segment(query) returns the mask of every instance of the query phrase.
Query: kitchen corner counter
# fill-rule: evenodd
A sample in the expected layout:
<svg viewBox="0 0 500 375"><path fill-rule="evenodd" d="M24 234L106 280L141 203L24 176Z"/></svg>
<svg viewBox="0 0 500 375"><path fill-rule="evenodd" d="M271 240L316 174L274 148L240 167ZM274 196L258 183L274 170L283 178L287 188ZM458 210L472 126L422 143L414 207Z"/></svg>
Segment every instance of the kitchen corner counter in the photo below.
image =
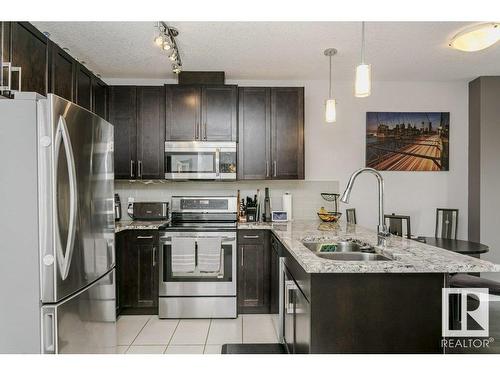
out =
<svg viewBox="0 0 500 375"><path fill-rule="evenodd" d="M125 230L158 230L161 225L167 223L167 221L162 220L160 221L121 221L115 222L115 234Z"/></svg>
<svg viewBox="0 0 500 375"><path fill-rule="evenodd" d="M500 266L487 261L463 255L415 241L396 236L391 236L386 247L375 246L375 251L391 259L391 261L344 261L330 260L319 258L302 244L303 240L331 242L349 238L355 238L371 244L377 244L377 233L357 225L342 223L335 224L325 223L315 220L297 220L286 223L239 223L237 228L247 230L268 229L272 232L307 273L457 273L480 272L500 272Z"/></svg>

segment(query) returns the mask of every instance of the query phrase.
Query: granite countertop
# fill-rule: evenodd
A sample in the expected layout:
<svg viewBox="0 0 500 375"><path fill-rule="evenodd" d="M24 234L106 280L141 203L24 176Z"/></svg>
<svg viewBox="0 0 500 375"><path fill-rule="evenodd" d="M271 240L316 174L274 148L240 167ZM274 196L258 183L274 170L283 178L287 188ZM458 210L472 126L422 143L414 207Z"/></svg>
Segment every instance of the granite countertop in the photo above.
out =
<svg viewBox="0 0 500 375"><path fill-rule="evenodd" d="M115 222L115 234L124 230L157 230L162 225L168 222L163 220L149 221L129 220L127 221L119 221Z"/></svg>
<svg viewBox="0 0 500 375"><path fill-rule="evenodd" d="M376 252L388 257L392 261L338 261L319 258L301 243L305 239L312 241L320 240L325 242L348 238L355 238L373 245L378 241L376 232L357 225L342 223L337 224L323 223L317 220L298 220L287 223L238 223L238 229L270 229L307 273L446 273L469 272L500 272L500 266L490 262L452 252L416 241L396 236L391 236L386 247L375 246Z"/></svg>

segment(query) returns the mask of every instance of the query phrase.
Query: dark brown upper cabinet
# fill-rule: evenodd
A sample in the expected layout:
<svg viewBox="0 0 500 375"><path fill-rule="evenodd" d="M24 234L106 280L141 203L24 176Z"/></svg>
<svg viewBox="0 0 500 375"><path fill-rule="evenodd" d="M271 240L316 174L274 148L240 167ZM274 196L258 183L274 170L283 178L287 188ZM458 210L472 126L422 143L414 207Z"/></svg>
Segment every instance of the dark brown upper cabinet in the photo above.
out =
<svg viewBox="0 0 500 375"><path fill-rule="evenodd" d="M114 126L114 159L115 179L133 179L137 178L136 173L137 167L136 163L137 149L136 145L137 141L137 119L136 96L136 86L109 86L109 115L110 121Z"/></svg>
<svg viewBox="0 0 500 375"><path fill-rule="evenodd" d="M97 77L94 77L92 81L92 111L99 116L107 120L108 120L108 88L107 84Z"/></svg>
<svg viewBox="0 0 500 375"><path fill-rule="evenodd" d="M110 86L109 91L109 115L110 121L115 127L115 179L160 179L164 177L164 169L165 109L165 92L163 86Z"/></svg>
<svg viewBox="0 0 500 375"><path fill-rule="evenodd" d="M271 156L270 152L271 116L270 105L271 89L263 87L241 87L239 90L239 120L238 167L238 179L263 179L270 178L270 170Z"/></svg>
<svg viewBox="0 0 500 375"><path fill-rule="evenodd" d="M17 90L37 92L42 95L46 95L48 91L48 39L32 25L26 22L10 22L10 61L13 67L20 67L20 72L12 73L12 89ZM21 75L21 86L19 89L19 74ZM4 59L4 62L8 61Z"/></svg>
<svg viewBox="0 0 500 375"><path fill-rule="evenodd" d="M237 86L207 86L202 88L202 117L201 138L205 141L236 141L236 137L237 131L236 127L237 121Z"/></svg>
<svg viewBox="0 0 500 375"><path fill-rule="evenodd" d="M237 87L228 85L221 86L177 85L166 85L166 141L236 141L237 129Z"/></svg>
<svg viewBox="0 0 500 375"><path fill-rule="evenodd" d="M271 89L271 137L272 175L272 179L304 179L304 89L297 87L280 87Z"/></svg>
<svg viewBox="0 0 500 375"><path fill-rule="evenodd" d="M78 62L76 70L76 103L86 109L91 110L92 108L92 83L93 75L86 67L79 63Z"/></svg>
<svg viewBox="0 0 500 375"><path fill-rule="evenodd" d="M304 179L304 89L300 87L279 87L275 88L257 87L239 87L239 133L238 156L238 179Z"/></svg>
<svg viewBox="0 0 500 375"><path fill-rule="evenodd" d="M107 118L106 90L107 85L89 70L77 61L66 51L48 38L28 22L0 22L0 28L1 62L10 63L15 69L11 74L11 91L33 91L43 95L50 93L54 94L78 104L83 107L96 113L102 117ZM7 85L8 77L6 69L2 69L0 75L0 86ZM11 96L12 92L5 90L4 94ZM21 87L19 87L19 78L21 82Z"/></svg>
<svg viewBox="0 0 500 375"><path fill-rule="evenodd" d="M75 89L75 75L77 62L65 51L53 42L50 42L49 54L50 53L49 73L50 78L49 83L49 92L71 101L74 101Z"/></svg>
<svg viewBox="0 0 500 375"><path fill-rule="evenodd" d="M138 178L149 179L153 179L164 178L164 169L165 111L164 86L145 86L137 88L137 150Z"/></svg>
<svg viewBox="0 0 500 375"><path fill-rule="evenodd" d="M199 133L201 118L201 88L196 86L166 85L166 140L177 141L190 141L199 139Z"/></svg>

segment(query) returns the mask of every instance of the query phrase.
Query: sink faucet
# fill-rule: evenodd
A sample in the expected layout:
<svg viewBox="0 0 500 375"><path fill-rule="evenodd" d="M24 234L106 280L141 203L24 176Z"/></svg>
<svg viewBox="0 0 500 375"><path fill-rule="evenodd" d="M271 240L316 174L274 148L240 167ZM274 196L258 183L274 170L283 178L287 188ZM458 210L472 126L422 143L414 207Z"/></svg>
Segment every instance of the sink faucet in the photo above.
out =
<svg viewBox="0 0 500 375"><path fill-rule="evenodd" d="M348 203L352 188L355 180L357 176L365 172L368 172L372 174L377 178L378 186L379 205L378 206L379 213L378 214L378 220L377 233L378 237L377 244L379 246L386 246L386 240L390 235L386 225L385 226L384 209L384 184L382 175L379 172L372 168L361 168L354 172L351 176L349 180L346 188L341 198L340 197L341 202Z"/></svg>

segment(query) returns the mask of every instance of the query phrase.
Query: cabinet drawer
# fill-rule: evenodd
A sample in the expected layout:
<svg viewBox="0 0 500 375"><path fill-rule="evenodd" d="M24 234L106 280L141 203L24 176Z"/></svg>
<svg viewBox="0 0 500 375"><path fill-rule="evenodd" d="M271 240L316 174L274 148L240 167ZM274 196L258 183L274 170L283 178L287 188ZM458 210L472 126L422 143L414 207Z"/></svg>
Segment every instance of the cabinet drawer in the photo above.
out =
<svg viewBox="0 0 500 375"><path fill-rule="evenodd" d="M158 243L158 231L146 230L135 230L129 233L129 240L135 243L148 244L154 244Z"/></svg>
<svg viewBox="0 0 500 375"><path fill-rule="evenodd" d="M260 244L264 242L265 238L265 231L261 230L239 230L238 233L238 243L241 244Z"/></svg>

